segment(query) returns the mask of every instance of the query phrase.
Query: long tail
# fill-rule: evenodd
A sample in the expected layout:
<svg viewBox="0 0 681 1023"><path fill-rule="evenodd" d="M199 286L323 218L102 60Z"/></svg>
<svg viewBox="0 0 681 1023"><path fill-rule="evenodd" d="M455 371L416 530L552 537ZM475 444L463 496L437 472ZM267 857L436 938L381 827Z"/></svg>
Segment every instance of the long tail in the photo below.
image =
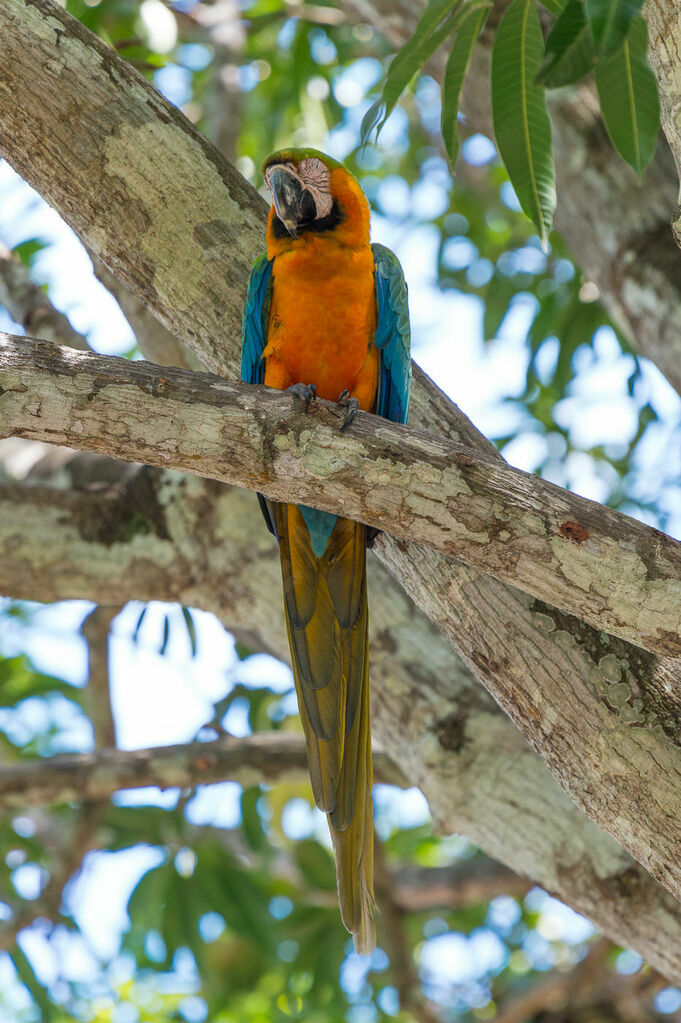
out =
<svg viewBox="0 0 681 1023"><path fill-rule="evenodd" d="M287 624L298 702L306 739L312 785L317 805L327 814L336 860L339 900L343 922L354 938L355 948L361 954L371 953L376 941L374 921L372 768L368 668L368 621L366 575L366 526L338 518L321 559L315 556L305 520L296 505L277 505L274 510L279 538Z"/></svg>

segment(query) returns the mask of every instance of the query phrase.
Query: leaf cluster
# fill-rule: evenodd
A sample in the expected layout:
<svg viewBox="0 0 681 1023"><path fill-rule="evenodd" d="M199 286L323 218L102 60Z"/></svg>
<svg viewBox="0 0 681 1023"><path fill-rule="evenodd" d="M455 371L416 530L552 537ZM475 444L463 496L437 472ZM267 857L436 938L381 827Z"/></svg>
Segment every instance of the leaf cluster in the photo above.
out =
<svg viewBox="0 0 681 1023"><path fill-rule="evenodd" d="M494 33L491 66L492 115L497 146L522 209L532 221L545 248L552 228L556 194L550 120L545 91L572 85L594 72L604 121L616 150L640 176L653 155L659 128L659 103L655 78L647 64L647 31L640 0L548 0L543 5L556 19L544 40L541 13L534 0L512 0ZM462 87L475 45L485 26L489 5L481 0L430 0L410 40L395 56L388 69L379 99L367 110L360 133L365 144L375 129L377 137L411 79L425 68L438 49L452 36L442 90L442 138L453 168L459 154L460 142L457 128Z"/></svg>

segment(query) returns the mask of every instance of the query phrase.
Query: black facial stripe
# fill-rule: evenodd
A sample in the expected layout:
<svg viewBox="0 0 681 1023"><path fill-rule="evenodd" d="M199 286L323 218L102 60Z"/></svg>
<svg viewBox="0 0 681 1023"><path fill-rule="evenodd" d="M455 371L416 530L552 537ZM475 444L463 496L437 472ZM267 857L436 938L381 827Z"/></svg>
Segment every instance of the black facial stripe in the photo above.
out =
<svg viewBox="0 0 681 1023"><path fill-rule="evenodd" d="M334 199L331 211L328 215L322 218L309 220L301 220L298 224L298 231L299 235L305 232L321 233L335 229L345 218L342 210L336 199ZM288 236L288 232L283 224L278 217L275 217L272 224L273 233L275 238L280 239Z"/></svg>
<svg viewBox="0 0 681 1023"><path fill-rule="evenodd" d="M301 224L313 221L316 217L317 211L314 199L311 193L306 188L303 192L300 204L299 203L298 223Z"/></svg>

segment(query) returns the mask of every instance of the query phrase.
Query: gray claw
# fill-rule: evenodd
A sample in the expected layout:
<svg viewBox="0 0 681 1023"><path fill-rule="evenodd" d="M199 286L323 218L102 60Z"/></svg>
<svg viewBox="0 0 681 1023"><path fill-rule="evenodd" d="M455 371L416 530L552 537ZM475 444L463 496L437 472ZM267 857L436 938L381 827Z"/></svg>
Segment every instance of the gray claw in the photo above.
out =
<svg viewBox="0 0 681 1023"><path fill-rule="evenodd" d="M286 392L295 394L303 403L305 412L308 412L311 403L316 400L317 393L315 384L306 385L300 382L287 387Z"/></svg>
<svg viewBox="0 0 681 1023"><path fill-rule="evenodd" d="M353 421L360 406L358 399L351 397L348 390L344 389L339 396L337 401L337 405L347 410L343 421L340 427L341 432L345 430Z"/></svg>

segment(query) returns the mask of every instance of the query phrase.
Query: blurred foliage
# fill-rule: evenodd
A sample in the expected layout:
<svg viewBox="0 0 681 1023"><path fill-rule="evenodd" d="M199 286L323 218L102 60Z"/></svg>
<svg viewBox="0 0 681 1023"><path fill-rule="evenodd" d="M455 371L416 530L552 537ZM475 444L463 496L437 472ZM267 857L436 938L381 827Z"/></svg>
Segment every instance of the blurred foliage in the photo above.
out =
<svg viewBox="0 0 681 1023"><path fill-rule="evenodd" d="M654 155L660 123L657 83L647 61L647 26L640 12L643 0L544 0L541 6L532 0L511 0L494 34L491 64L491 96L494 130L499 151L523 211L534 223L543 246L547 247L556 201L555 174L546 89L571 85L594 72L601 110L607 131L619 155L640 175ZM410 37L395 56L386 73L379 98L367 110L361 126L361 140L366 143L374 132L378 136L409 82L424 69L435 52L448 40L450 49L442 95L442 139L453 167L460 149L456 125L461 90L475 43L482 30L490 0L428 0ZM544 6L556 19L544 41L541 21Z"/></svg>
<svg viewBox="0 0 681 1023"><path fill-rule="evenodd" d="M546 982L564 982L559 997L526 1017L540 1023L624 1023L633 998L642 1019L660 1020L681 1009L681 993L666 987L633 955L596 940L585 923L536 889L523 898L507 895L469 905L400 912L398 934L387 906L379 920L379 949L367 962L355 956L336 907L334 870L323 820L313 815L309 785L283 784L240 789L233 821L219 824L222 786L209 786L211 822L197 810L206 792L132 793L102 805L75 804L0 815L0 1020L115 1023L268 1023L301 1019L313 1023L420 1022L424 995L441 1022L486 1020ZM271 150L288 143L329 146L360 179L378 220L404 255L413 244L434 253L431 286L475 304L488 363L509 343L524 370L521 386L509 386L500 401L496 442L511 459L566 486L589 487L596 497L667 527L676 514L680 413L671 400L659 403L662 385L647 364L633 355L555 231L544 253L491 143L448 115L449 136L464 136L454 180L441 134L440 90L429 77L414 77L386 122L378 144L360 147L360 126L392 57L392 48L370 25L350 22L340 7L324 2L297 6L278 0L244 1L241 21L237 5L221 0L67 0L67 9L129 61L234 159L239 170L260 188L259 165ZM0 747L6 763L92 748L93 733L83 689L52 654L50 673L38 669L28 653L48 632L33 607L7 602L0 615ZM223 734L299 728L292 693L252 681L257 652L235 643L233 663L196 736L207 743ZM470 867L484 860L463 838L435 839L428 823L405 825L397 795L377 797L377 828L390 878L405 868ZM172 606L130 609L124 638L131 656L155 657L155 671L179 662L186 672L201 659L201 632L196 611ZM96 899L87 883L98 863L134 855L139 868L129 887L120 945L107 953L92 948L81 906ZM585 439L580 420L601 400L590 379L614 367L630 421L616 441ZM45 247L41 239L25 237L15 249L31 269ZM451 362L466 341L451 322ZM415 334L417 359L433 338ZM233 122L226 129L215 112L229 108ZM453 65L449 93L458 99L457 66ZM404 975L404 947L415 976Z"/></svg>
<svg viewBox="0 0 681 1023"><path fill-rule="evenodd" d="M205 823L207 792L213 818L219 817L220 785L149 798L145 789L103 804L72 804L0 814L0 976L5 955L12 965L13 983L0 984L0 1020L111 1023L276 1023L295 1020L317 1023L419 1021L424 995L439 1020L471 1022L494 1018L497 1007L516 1003L545 979L564 978L569 1002L572 986L588 1010L603 1002L607 1013L583 1019L623 1020L611 991L636 1000L650 1021L663 1018L655 1008L655 997L680 998L635 957L595 937L587 923L536 888L523 897L506 895L446 907L436 898L428 909L398 913L400 934L395 934L391 888L418 869L422 883L428 885L428 871L450 865L465 873L489 862L463 838L435 838L428 821L417 825L400 822L399 799L383 787L377 797L377 828L381 838L379 948L367 961L355 955L337 912L334 866L323 817L314 811L307 783L241 787L232 824ZM42 674L26 654L0 655L0 735L15 755L36 759L61 751L92 748L83 686ZM299 727L291 692L239 681L251 666L235 652L224 683L225 696L216 698L197 737L209 744L220 730L229 731L236 702L245 712L238 732ZM156 606L141 628L131 607L113 628L118 641L127 643L132 658L143 643L158 660L172 656L184 663L202 655L200 622L183 657L176 647L187 644L182 608ZM111 903L93 879L97 857L121 857L140 852L127 899L127 920L112 955L104 958L90 946L90 935L101 930L91 912ZM0 614L0 651L32 646L47 631L39 609L7 603ZM176 652L161 654L153 636L168 621ZM405 986L399 955L405 947L415 959L412 987ZM587 996L576 981L589 966L592 978ZM84 642L78 630L69 637L75 647ZM552 1021L582 1017L550 1015Z"/></svg>

